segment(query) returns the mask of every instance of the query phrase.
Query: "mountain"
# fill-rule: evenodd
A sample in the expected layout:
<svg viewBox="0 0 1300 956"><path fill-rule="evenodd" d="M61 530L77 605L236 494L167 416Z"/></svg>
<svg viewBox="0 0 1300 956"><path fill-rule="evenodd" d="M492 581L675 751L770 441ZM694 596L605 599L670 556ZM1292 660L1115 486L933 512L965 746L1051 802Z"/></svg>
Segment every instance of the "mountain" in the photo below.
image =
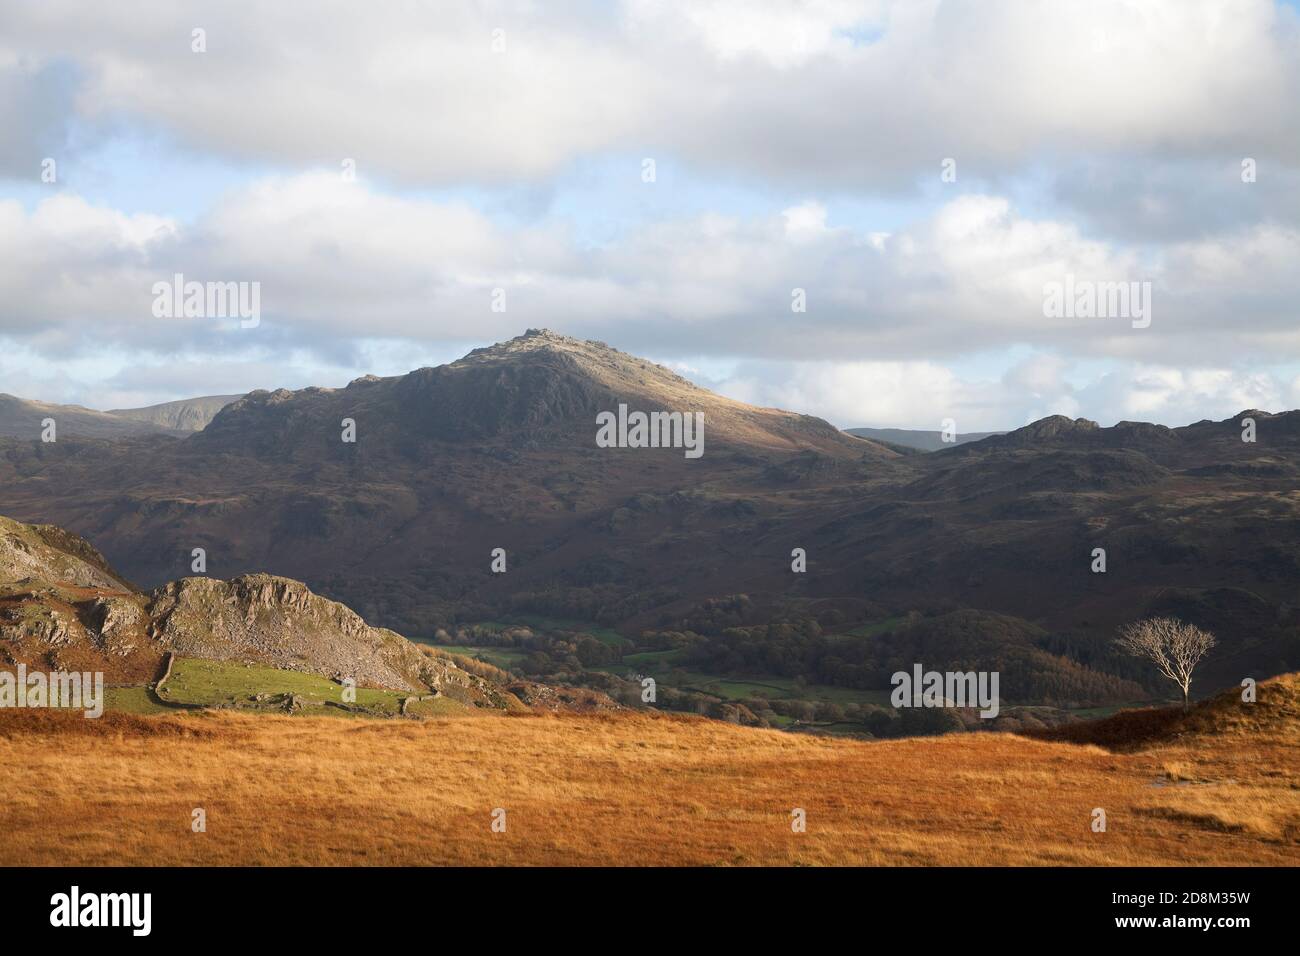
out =
<svg viewBox="0 0 1300 956"><path fill-rule="evenodd" d="M117 418L146 423L168 431L183 433L195 432L203 429L221 409L242 397L241 395L221 395L180 400L139 408L110 410L105 413Z"/></svg>
<svg viewBox="0 0 1300 956"><path fill-rule="evenodd" d="M206 428L180 442L161 436L0 444L0 498L11 513L73 525L104 545L114 562L136 580L153 585L185 573L193 547L206 547L213 571L224 576L267 570L306 580L374 616L386 614L407 632L425 633L437 621L429 611L482 589L498 594L519 586L543 586L561 566L571 587L627 579L633 565L608 551L610 542L639 538L650 515L675 513L678 529L660 546L688 548L695 531L756 523L767 509L780 509L792 483L886 473L903 457L876 443L855 438L814 417L750 406L714 395L661 367L601 345L536 330L450 364L390 378L365 377L339 389L256 391L223 408ZM682 448L597 448L597 415L622 405L634 411L701 412L705 420L703 456L692 460ZM661 566L663 582L718 567L716 555L692 554L681 567ZM506 581L489 573L490 552L505 547L511 569ZM343 442L344 419L355 422L356 442Z"/></svg>
<svg viewBox="0 0 1300 956"><path fill-rule="evenodd" d="M339 437L341 417L353 417L378 455L409 458L420 444L435 443L510 445L531 452L546 442L593 448L597 414L627 403L629 409L704 413L708 442L718 441L731 450L791 452L809 450L856 459L868 454L890 459L897 455L873 443L854 442L821 418L748 405L711 393L663 367L605 346L535 329L505 343L475 350L454 363L387 378L365 376L340 389L255 391L221 410L195 441L204 450L244 450L243 443L252 438L255 452L280 458L345 460Z"/></svg>
<svg viewBox="0 0 1300 956"><path fill-rule="evenodd" d="M943 442L943 431L935 431L889 428L869 428L861 427L845 429L848 434L886 444L928 452L943 450L957 444L980 441L988 437L1003 434L1002 432L982 432L960 433L956 435L953 442Z"/></svg>
<svg viewBox="0 0 1300 956"><path fill-rule="evenodd" d="M240 396L216 396L178 401L142 408L98 411L74 405L61 405L23 399L0 393L0 437L40 441L47 419L55 421L55 437L108 438L155 434L184 435L203 429L219 410Z"/></svg>
<svg viewBox="0 0 1300 956"><path fill-rule="evenodd" d="M845 433L812 416L742 404L710 393L662 367L598 343L532 330L443 366L391 377L362 377L344 388L255 391L222 408L205 428L180 440L163 434L0 440L0 509L27 521L59 524L91 538L129 579L153 588L188 573L191 550L203 547L213 575L283 575L358 610L367 620L418 637L515 613L581 621L617 631L638 650L684 648L703 638L713 673L742 673L742 661L760 661L764 673L856 687L880 688L887 655L861 636L894 633L892 646L913 646L895 621L910 615L946 623L956 611L978 610L984 622L1015 618L1031 627L989 625L1026 664L1027 692L1062 697L1140 682L1153 694L1160 686L1142 665L1116 655L1110 643L1118 624L1152 613L1177 615L1215 630L1222 644L1204 666L1207 681L1232 682L1300 668L1300 614L1294 594L1300 571L1300 413L1247 411L1231 419L1176 428L1127 421L1111 428L1057 416L1002 434L920 455ZM601 447L597 418L626 410L704 414L703 454L692 459L682 447ZM950 641L941 637L922 643L938 667ZM1068 662L1045 678L1037 650ZM1256 419L1256 441L1242 441L1244 417ZM1092 572L1095 548L1106 550L1106 573ZM793 549L806 552L806 572L792 572ZM505 551L506 573L493 571L494 550ZM1076 665L1109 678L1066 673Z"/></svg>
<svg viewBox="0 0 1300 956"><path fill-rule="evenodd" d="M1190 619L1228 638L1206 665L1215 679L1281 672L1300 666L1300 618L1293 595L1300 572L1300 499L1294 491L1300 472L1300 412L1269 413L1249 409L1223 422L1200 422L1180 429L1127 421L1105 429L1090 421L1052 417L1003 435L919 457L911 480L878 496L868 507L841 513L830 559L839 565L861 555L869 568L859 578L863 586L922 607L945 604L998 610L1033 620L1056 632L1059 645L1090 644L1099 655L1119 623L1157 613ZM1256 442L1242 441L1244 419L1256 421ZM1106 550L1106 572L1091 570L1096 548Z"/></svg>

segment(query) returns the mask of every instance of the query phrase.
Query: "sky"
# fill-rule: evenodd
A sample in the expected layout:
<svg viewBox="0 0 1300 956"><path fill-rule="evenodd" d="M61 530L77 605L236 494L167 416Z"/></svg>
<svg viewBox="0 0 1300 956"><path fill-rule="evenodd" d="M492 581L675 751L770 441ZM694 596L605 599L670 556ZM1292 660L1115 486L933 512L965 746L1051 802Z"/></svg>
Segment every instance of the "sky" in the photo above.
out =
<svg viewBox="0 0 1300 956"><path fill-rule="evenodd" d="M838 425L937 429L952 418L961 432L1011 428L1050 414L1177 424L1300 405L1300 11L1274 0L886 0L387 3L138 0L130 4L0 2L0 392L103 409L272 387L339 386L362 374L396 375L541 326L646 356L732 398L820 415ZM180 273L186 281L257 286L258 322L158 307L158 286ZM1051 308L1052 290L1117 289L1133 293L1094 308Z"/></svg>

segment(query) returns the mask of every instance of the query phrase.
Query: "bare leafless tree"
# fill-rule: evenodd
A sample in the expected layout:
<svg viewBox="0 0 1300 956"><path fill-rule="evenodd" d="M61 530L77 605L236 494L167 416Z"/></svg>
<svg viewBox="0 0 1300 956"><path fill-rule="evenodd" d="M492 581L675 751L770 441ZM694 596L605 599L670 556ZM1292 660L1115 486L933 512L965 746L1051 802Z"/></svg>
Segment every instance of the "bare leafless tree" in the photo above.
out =
<svg viewBox="0 0 1300 956"><path fill-rule="evenodd" d="M1190 687L1194 668L1217 641L1213 635L1194 626L1172 618L1152 618L1123 626L1116 644L1134 656L1145 658L1155 664L1161 673L1180 687L1183 695L1184 710L1188 710Z"/></svg>

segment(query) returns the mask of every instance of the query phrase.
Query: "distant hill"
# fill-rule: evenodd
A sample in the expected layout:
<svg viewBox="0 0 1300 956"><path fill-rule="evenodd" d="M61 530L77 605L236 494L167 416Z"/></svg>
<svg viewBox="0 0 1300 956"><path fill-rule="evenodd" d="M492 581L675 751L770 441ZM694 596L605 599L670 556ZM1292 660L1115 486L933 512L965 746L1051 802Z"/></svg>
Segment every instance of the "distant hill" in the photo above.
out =
<svg viewBox="0 0 1300 956"><path fill-rule="evenodd" d="M143 408L99 411L75 405L62 405L24 399L0 393L0 437L40 441L46 419L54 419L56 439L75 437L108 439L155 434L184 435L203 429L221 409L241 396L215 396L178 401Z"/></svg>
<svg viewBox="0 0 1300 956"><path fill-rule="evenodd" d="M156 425L74 405L61 405L23 399L7 394L0 394L0 437L31 441L40 441L46 419L53 419L56 424L55 437L113 438L145 434L156 434L165 431Z"/></svg>
<svg viewBox="0 0 1300 956"><path fill-rule="evenodd" d="M175 432L193 432L202 430L220 410L243 396L235 394L203 397L176 401L139 408L110 410L104 414L150 424Z"/></svg>
<svg viewBox="0 0 1300 956"><path fill-rule="evenodd" d="M1005 434L1002 432L982 432L958 433L953 442L943 442L941 431L931 431L889 428L851 428L844 431L858 437L928 452L950 448L957 444L979 441L987 437Z"/></svg>

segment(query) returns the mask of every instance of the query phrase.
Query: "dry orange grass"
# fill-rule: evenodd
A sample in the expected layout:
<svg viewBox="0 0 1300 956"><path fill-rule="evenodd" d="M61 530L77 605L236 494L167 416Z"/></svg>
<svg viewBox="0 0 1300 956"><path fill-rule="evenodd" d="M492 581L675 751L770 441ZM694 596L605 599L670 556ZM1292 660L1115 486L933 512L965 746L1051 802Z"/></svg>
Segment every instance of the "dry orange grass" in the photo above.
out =
<svg viewBox="0 0 1300 956"><path fill-rule="evenodd" d="M701 864L708 865L947 864L1194 864L1255 865L1300 863L1300 766L1294 732L1176 742L1140 752L1116 753L1091 745L983 733L876 743L813 738L670 715L467 716L414 721L358 721L217 713L149 718L108 715L96 722L72 715L5 713L0 721L0 864ZM190 832L191 810L207 810L208 833ZM1094 807L1107 810L1108 833L1089 830ZM794 807L807 809L807 833L790 832ZM507 832L491 832L491 812L507 809Z"/></svg>

